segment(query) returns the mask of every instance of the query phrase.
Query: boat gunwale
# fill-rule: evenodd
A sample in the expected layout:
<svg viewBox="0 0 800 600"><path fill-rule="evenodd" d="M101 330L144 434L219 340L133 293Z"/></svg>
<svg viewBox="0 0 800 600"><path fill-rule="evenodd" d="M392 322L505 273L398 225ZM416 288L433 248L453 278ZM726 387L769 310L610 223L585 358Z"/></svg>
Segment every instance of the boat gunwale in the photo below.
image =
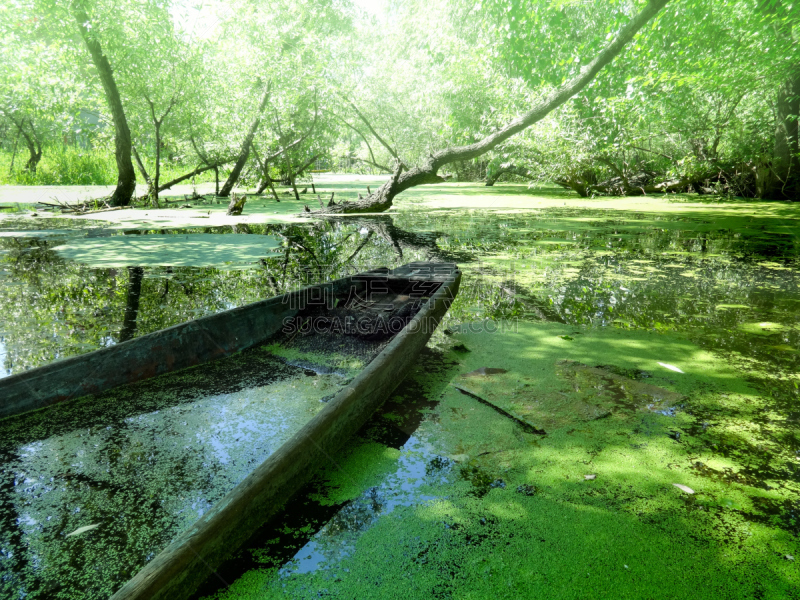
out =
<svg viewBox="0 0 800 600"><path fill-rule="evenodd" d="M48 364L0 379L0 420L36 410L42 410L63 402L101 393L119 386L149 379L160 375L227 357L263 342L280 329L285 318L293 316L303 307L302 300L312 290L336 290L350 286L355 278L386 277L390 269L381 268L310 286L174 325L107 347L52 362ZM238 335L228 336L220 328L221 324L242 322L248 319L270 320L267 313L279 307L289 307L272 315L271 326L251 338L246 337L253 328L240 326L238 332L244 339L240 341ZM145 366L133 365L127 372L116 364L138 354L146 356ZM205 349L194 344L192 339L181 339L191 335L207 338ZM98 374L108 371L109 379L99 379ZM87 377L82 371L91 367L91 374Z"/></svg>

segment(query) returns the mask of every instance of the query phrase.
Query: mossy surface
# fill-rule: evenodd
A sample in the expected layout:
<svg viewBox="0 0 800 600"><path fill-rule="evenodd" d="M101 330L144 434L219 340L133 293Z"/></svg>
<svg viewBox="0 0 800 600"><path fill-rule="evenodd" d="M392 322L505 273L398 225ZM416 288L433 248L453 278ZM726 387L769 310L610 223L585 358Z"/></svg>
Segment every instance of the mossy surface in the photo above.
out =
<svg viewBox="0 0 800 600"><path fill-rule="evenodd" d="M332 375L313 376L256 351L119 388L96 397L88 397L0 421L0 455L2 459L0 522L1 597L52 598L99 598L108 596L241 481L324 406L319 399L340 389L343 377Z"/></svg>
<svg viewBox="0 0 800 600"><path fill-rule="evenodd" d="M288 364L323 372L335 372L352 378L360 372L365 366L365 361L358 357L342 353L321 350L317 351L307 351L289 347L285 344L274 343L263 347L263 351L283 359Z"/></svg>
<svg viewBox="0 0 800 600"><path fill-rule="evenodd" d="M245 268L262 258L270 256L280 245L280 241L271 236L244 236L233 234L201 234L194 233L177 235L128 235L75 239L54 248L63 258L97 268L136 266L144 267L157 266L182 266L201 267L227 265L234 267Z"/></svg>
<svg viewBox="0 0 800 600"><path fill-rule="evenodd" d="M396 462L400 456L400 451L374 442L364 442L360 443L356 440L345 452L342 456L344 460L340 463L327 465L325 470L321 475L328 490L326 494L318 498L322 504L340 504L356 498L360 495L365 487L369 488L379 484L387 471L394 468Z"/></svg>
<svg viewBox="0 0 800 600"><path fill-rule="evenodd" d="M317 553L317 546L332 542L327 525L307 543L288 567L255 568L237 580L220 598L305 598L311 596L397 598L509 598L532 597L585 598L792 598L800 587L797 564L785 557L800 553L794 512L800 486L791 473L795 452L775 441L786 429L753 422L775 410L770 401L730 365L681 336L553 324L517 324L517 330L489 333L485 327L465 327L450 338L458 371L440 372L440 400L434 409L426 409L419 427L398 453L371 440L359 441L334 459L342 468L328 476L327 502L345 503L343 514L371 500L381 505L348 529L347 543L339 536L339 552ZM453 387L462 386L524 419L542 416L547 435L528 434L514 421ZM390 490L414 480L416 496L387 510ZM403 467L402 458L416 454L426 468L419 478ZM504 369L506 373L462 377L482 367ZM541 401L548 411L525 413L524 406ZM316 552L316 563L303 569L303 554ZM583 405L602 408L603 414L580 411ZM754 448L760 448L757 465L752 462ZM362 496L353 500L360 481ZM691 495L673 484L690 487ZM559 406L554 396L566 398Z"/></svg>

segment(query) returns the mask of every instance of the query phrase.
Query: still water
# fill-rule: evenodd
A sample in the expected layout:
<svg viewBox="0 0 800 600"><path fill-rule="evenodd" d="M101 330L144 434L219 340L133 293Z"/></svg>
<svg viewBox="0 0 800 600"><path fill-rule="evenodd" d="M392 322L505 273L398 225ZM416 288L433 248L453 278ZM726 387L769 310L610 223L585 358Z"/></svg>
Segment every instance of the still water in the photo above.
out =
<svg viewBox="0 0 800 600"><path fill-rule="evenodd" d="M98 222L10 215L0 222L0 376L6 376L315 282L370 269L421 260L456 261L464 272L461 292L412 376L342 455L355 473L347 483L326 472L303 492L305 499L278 524L267 527L201 593L262 596L303 595L324 585L354 594L347 573L366 568L362 554L375 551L368 537L392 524L397 539L432 536L405 511L428 511L428 521L442 522L441 547L471 546L477 550L448 558L469 573L505 525L502 515L486 513L488 499L511 493L515 502L542 501L533 491L549 484L527 480L524 452L558 438L586 405L600 406L599 395L621 409L593 413L603 427L620 426L632 437L663 428L663 439L674 446L715 431L707 424L724 419L718 405L704 399L709 390L725 399L745 392L720 382L734 376L759 398L757 413L738 407L726 415L740 429L768 431L708 441L737 464L745 485L779 490L787 500L742 500L732 491L731 508L711 492L720 515L749 515L742 523L761 523L797 539L800 440L797 372L800 368L800 212L766 206L762 215L712 203L684 211L679 201L660 210L597 208L548 205L534 210L504 205L504 194L525 198L523 186L502 186L497 189L498 207L431 207L420 192L393 214L287 224L123 230ZM263 369L275 375L255 382L233 381L210 393L207 382L178 398L150 386L111 409L71 411L56 425L45 413L3 428L0 515L0 589L6 597L104 598L320 408L319 398L303 391L318 377L278 364ZM514 370L516 356L529 348L552 373L553 389L525 405L529 419L540 419L550 434L542 440L510 428L508 419L447 385L470 367L504 367L495 384L463 379L471 392L496 404L546 388L550 379L533 380L534 361ZM675 365L683 352L712 357L691 387L668 373L619 366L637 357L615 357L613 334L654 354L653 364ZM438 588L448 598L460 589L438 570L446 560L427 545L413 564L423 597ZM648 411L649 402L611 397L641 375L681 399ZM505 348L459 332L460 323L513 323L516 346ZM611 347L607 356L579 360L575 347L592 337L591 348ZM460 522L456 508L442 508L457 497L479 517ZM181 238L194 244L196 262L174 257ZM450 198L455 204L484 189L454 188ZM484 430L480 442L466 438L476 415ZM499 444L519 455L489 463ZM566 358L583 369L580 382L562 366ZM561 418L552 400L571 396ZM716 375L714 363L734 368L736 375ZM523 419L523 403L502 409ZM96 524L97 530L66 537L81 526ZM405 515L408 532L397 530L396 515ZM313 382L313 387L336 389L338 381ZM163 249L141 253L141 239ZM704 476L720 478L703 458ZM552 340L568 349L544 352ZM628 444L657 446L649 437Z"/></svg>

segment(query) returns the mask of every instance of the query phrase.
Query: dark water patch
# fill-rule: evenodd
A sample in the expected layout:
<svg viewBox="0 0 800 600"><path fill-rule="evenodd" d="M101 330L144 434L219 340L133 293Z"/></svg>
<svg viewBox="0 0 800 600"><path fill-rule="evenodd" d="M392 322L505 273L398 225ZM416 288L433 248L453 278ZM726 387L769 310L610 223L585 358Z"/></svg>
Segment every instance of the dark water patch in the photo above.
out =
<svg viewBox="0 0 800 600"><path fill-rule="evenodd" d="M755 496L750 498L757 512L739 512L745 519L749 521L778 527L789 532L796 537L800 537L800 500L787 499L783 500Z"/></svg>

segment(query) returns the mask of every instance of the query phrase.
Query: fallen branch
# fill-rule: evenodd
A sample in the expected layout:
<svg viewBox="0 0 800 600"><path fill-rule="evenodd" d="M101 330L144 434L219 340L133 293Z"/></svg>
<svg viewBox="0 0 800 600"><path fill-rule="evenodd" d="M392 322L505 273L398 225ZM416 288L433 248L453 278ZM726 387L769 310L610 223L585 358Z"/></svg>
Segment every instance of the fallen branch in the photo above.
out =
<svg viewBox="0 0 800 600"><path fill-rule="evenodd" d="M212 164L197 168L191 172L176 178L164 184L159 186L158 191L160 192L170 188L175 185L204 172L219 167L232 161L230 160L225 160Z"/></svg>
<svg viewBox="0 0 800 600"><path fill-rule="evenodd" d="M539 429L490 402L471 392L454 384L450 384L456 389L463 394L468 396L478 401L484 405L492 409L503 416L513 421L523 429L527 433L538 435L546 435L546 433L543 429Z"/></svg>
<svg viewBox="0 0 800 600"><path fill-rule="evenodd" d="M113 211L122 210L131 207L121 206L111 207L101 209L82 212L79 214L86 215Z"/></svg>

